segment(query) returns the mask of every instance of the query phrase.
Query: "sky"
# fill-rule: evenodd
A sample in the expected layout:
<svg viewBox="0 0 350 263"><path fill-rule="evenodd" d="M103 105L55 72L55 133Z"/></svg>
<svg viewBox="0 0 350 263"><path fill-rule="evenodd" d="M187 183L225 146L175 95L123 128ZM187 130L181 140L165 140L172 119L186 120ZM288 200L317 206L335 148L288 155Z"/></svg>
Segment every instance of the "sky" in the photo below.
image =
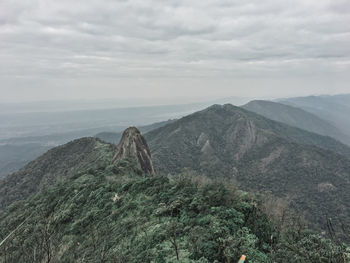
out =
<svg viewBox="0 0 350 263"><path fill-rule="evenodd" d="M325 94L350 93L350 1L344 0L153 0L0 0L0 102L9 102L82 99L89 100L106 98L158 100L162 98L202 98L218 98L226 96L265 97L283 97Z"/></svg>

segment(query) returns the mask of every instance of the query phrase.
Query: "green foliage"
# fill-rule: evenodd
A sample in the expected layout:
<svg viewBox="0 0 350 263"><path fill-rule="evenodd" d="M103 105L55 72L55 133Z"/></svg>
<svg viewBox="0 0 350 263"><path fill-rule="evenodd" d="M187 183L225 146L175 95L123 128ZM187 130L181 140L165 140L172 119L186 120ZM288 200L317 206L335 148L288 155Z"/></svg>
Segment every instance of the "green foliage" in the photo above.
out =
<svg viewBox="0 0 350 263"><path fill-rule="evenodd" d="M162 176L140 177L128 161L123 161L114 166L101 167L77 174L63 182L58 182L55 186L43 189L28 200L12 204L0 218L0 239L4 238L22 222L24 223L4 244L0 249L0 262L160 262L186 262L190 263L227 262L236 262L242 254L246 254L248 263L279 262L307 262L301 255L306 255L313 260L308 262L334 262L326 261L348 256L345 246L337 246L331 242L309 233L291 234L277 234L274 225L258 207L256 197L218 183L202 183L184 176L168 178ZM288 261L290 257L296 261Z"/></svg>
<svg viewBox="0 0 350 263"><path fill-rule="evenodd" d="M305 231L296 236L295 233L284 233L283 237L278 245L276 250L275 259L279 262L301 263L305 262L316 263L330 263L349 262L350 258L350 249L344 245L337 246L329 240L321 237L311 232Z"/></svg>
<svg viewBox="0 0 350 263"><path fill-rule="evenodd" d="M270 192L274 195L290 201L292 208L304 213L312 229L322 232L327 232L327 218L332 217L338 219L336 232L342 232L340 220L344 225L350 226L350 159L350 148L331 138L312 133L267 119L259 115L231 105L215 105L204 110L185 117L175 122L150 132L145 135L151 150L154 165L164 174L175 174L186 170L212 178L221 178L225 180L233 180L244 190L252 192ZM343 241L347 237L342 234Z"/></svg>
<svg viewBox="0 0 350 263"><path fill-rule="evenodd" d="M19 171L7 177L0 181L0 212L15 201L23 200L36 193L44 186L48 185L52 185L56 182L62 180L75 174L79 171L86 171L90 169L94 170L110 164L114 153L114 146L103 143L99 140L94 138L82 138L50 150L36 160L31 162Z"/></svg>

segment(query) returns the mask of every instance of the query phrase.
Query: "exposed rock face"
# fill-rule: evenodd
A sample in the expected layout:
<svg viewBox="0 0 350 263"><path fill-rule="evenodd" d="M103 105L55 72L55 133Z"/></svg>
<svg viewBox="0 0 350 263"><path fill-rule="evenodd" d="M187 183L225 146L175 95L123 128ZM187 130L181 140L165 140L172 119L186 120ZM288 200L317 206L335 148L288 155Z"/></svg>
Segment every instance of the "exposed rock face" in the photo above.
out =
<svg viewBox="0 0 350 263"><path fill-rule="evenodd" d="M129 127L124 131L121 139L118 145L117 144L117 149L115 155L113 159L113 163L115 163L122 159L131 158L137 161L138 164L142 171L149 174L154 174L154 168L152 162L150 151L146 142L144 138L136 127Z"/></svg>

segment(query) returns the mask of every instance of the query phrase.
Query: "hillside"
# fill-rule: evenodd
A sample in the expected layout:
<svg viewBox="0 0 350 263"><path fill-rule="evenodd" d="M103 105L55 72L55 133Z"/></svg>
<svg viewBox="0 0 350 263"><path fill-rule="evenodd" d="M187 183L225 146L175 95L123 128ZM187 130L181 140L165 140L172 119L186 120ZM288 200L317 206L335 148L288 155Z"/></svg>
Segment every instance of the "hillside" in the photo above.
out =
<svg viewBox="0 0 350 263"><path fill-rule="evenodd" d="M84 169L88 169L97 165L104 165L112 161L115 147L96 138L82 138L70 142L64 145L53 148L35 160L26 165L22 169L7 176L0 174L0 212L6 207L14 201L25 199L32 194L37 192L42 185L47 183L52 184L59 178L68 177L78 170ZM30 154L34 154L38 144L29 149L25 147L21 150L18 145L13 154L16 158L22 152L21 158L25 158L28 154L27 149ZM173 120L166 121L140 127L141 130L148 131L167 124L173 122ZM5 152L0 152L0 156L5 160L12 157L11 152ZM9 146L0 146L0 151L2 149L13 149ZM37 155L44 149L39 148ZM111 133L114 135L119 133Z"/></svg>
<svg viewBox="0 0 350 263"><path fill-rule="evenodd" d="M103 127L59 133L41 136L15 137L0 140L0 178L19 170L31 161L32 161L54 147L65 144L73 140L84 137L88 137L102 131L113 129L117 131L124 129L125 127L116 126L112 127Z"/></svg>
<svg viewBox="0 0 350 263"><path fill-rule="evenodd" d="M300 97L281 99L278 101L281 103L297 107L316 115L325 120L333 124L345 134L350 134L350 94L341 94L343 95L325 96L316 96Z"/></svg>
<svg viewBox="0 0 350 263"><path fill-rule="evenodd" d="M256 197L240 191L231 186L227 187L216 183L204 183L197 179L178 177L170 179L162 176L140 177L131 164L124 160L114 165L79 173L54 186L44 189L28 200L16 203L0 216L0 241L7 237L0 250L0 261L9 263L26 262L132 262L138 263L159 262L186 262L191 263L228 262L237 262L242 254L246 255L247 263L289 262L332 263L347 262L350 258L349 249L344 245L337 245L310 232L290 218L291 225L283 230L263 212L263 205L256 205L260 202Z"/></svg>
<svg viewBox="0 0 350 263"><path fill-rule="evenodd" d="M299 108L271 101L256 100L248 103L242 106L245 109L256 113L272 120L284 123L291 126L322 135L332 137L346 144L350 145L350 137L343 134L340 130L330 123L324 120L313 114Z"/></svg>
<svg viewBox="0 0 350 263"><path fill-rule="evenodd" d="M0 180L0 212L11 203L18 200L25 199L32 194L37 192L44 185L51 185L63 178L68 177L80 170L87 170L92 167L103 166L111 162L114 152L114 147L111 145L103 143L99 140L94 138L81 138L50 150L46 153L28 164L20 170Z"/></svg>
<svg viewBox="0 0 350 263"><path fill-rule="evenodd" d="M345 223L350 225L350 160L346 157L337 153L317 147L311 144L331 148L341 144L340 151L347 152L349 148L328 137L317 135L270 120L256 114L231 105L214 105L208 109L192 114L166 126L150 132L145 135L151 150L154 163L161 173L172 174L187 170L211 177L221 177L236 181L244 190L263 192L268 191L291 202L291 206L300 211L305 211L308 219L314 228L326 230L326 219L331 215L335 215Z"/></svg>

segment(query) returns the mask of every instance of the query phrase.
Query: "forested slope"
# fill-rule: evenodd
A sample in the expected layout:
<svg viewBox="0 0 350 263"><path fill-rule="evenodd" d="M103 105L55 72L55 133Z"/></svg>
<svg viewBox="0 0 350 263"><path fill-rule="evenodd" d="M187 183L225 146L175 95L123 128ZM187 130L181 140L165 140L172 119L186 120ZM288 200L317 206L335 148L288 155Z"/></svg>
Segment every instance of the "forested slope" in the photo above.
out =
<svg viewBox="0 0 350 263"><path fill-rule="evenodd" d="M316 229L327 231L327 218L335 216L346 225L350 225L350 158L328 149L337 149L341 152L347 153L349 147L337 142L333 139L308 132L273 121L256 114L231 105L216 105L207 109L185 117L171 124L150 132L145 135L151 150L155 166L165 174L174 174L186 170L210 177L222 178L236 181L244 190L263 192L270 192L289 201L294 208L305 213L312 226Z"/></svg>
<svg viewBox="0 0 350 263"><path fill-rule="evenodd" d="M234 187L212 182L205 183L202 178L174 177L170 179L164 176L140 177L132 164L124 160L113 166L102 167L83 173L78 173L63 182L42 190L28 200L15 203L0 217L0 239L5 238L12 230L17 229L0 248L0 261L6 262L156 262L236 262L243 253L247 256L246 263L281 262L291 262L330 263L349 262L349 249L344 245L337 245L310 232L296 218L289 218L289 223L282 227L264 212L264 206L257 197L238 190ZM275 211L267 209L271 216Z"/></svg>
<svg viewBox="0 0 350 263"><path fill-rule="evenodd" d="M96 138L81 138L73 141L61 146L56 147L50 150L35 160L31 162L19 171L7 176L0 181L0 212L14 201L25 199L38 191L44 185L52 185L57 181L70 176L81 170L87 170L91 167L100 165L104 166L112 161L114 150L114 146L104 143Z"/></svg>

